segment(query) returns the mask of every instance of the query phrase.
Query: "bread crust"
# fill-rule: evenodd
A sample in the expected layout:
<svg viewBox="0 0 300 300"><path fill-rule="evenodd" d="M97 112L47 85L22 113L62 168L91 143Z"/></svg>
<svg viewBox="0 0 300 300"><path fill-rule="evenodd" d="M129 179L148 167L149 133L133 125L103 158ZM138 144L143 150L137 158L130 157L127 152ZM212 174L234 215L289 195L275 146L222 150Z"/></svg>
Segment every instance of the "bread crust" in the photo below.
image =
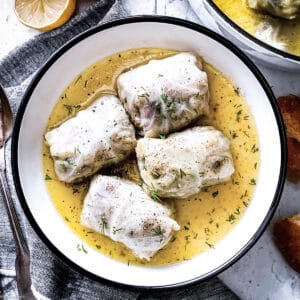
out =
<svg viewBox="0 0 300 300"><path fill-rule="evenodd" d="M287 96L283 96L278 98L278 102L284 121L286 129L287 135L288 156L288 160L287 171L288 178L294 181L300 181L300 97L293 95L289 95Z"/></svg>
<svg viewBox="0 0 300 300"><path fill-rule="evenodd" d="M278 103L285 123L287 132L287 136L296 139L300 144L300 97L293 95L288 95L290 96L279 97L278 99Z"/></svg>
<svg viewBox="0 0 300 300"><path fill-rule="evenodd" d="M300 273L300 214L287 218L283 219L274 224L273 238L275 243L290 266L295 270Z"/></svg>
<svg viewBox="0 0 300 300"><path fill-rule="evenodd" d="M287 174L289 178L293 180L298 181L300 180L300 144L296 139L287 137L287 141L288 153L288 157Z"/></svg>

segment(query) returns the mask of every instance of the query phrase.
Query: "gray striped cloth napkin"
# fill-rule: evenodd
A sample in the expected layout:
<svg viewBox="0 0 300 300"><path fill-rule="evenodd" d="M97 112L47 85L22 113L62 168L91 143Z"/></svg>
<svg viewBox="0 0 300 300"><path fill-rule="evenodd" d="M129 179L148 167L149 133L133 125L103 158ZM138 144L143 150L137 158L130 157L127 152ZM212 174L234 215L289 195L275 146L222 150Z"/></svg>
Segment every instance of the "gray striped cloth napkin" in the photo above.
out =
<svg viewBox="0 0 300 300"><path fill-rule="evenodd" d="M22 227L30 249L32 257L31 273L34 291L39 299L166 299L238 299L217 277L207 281L183 288L167 291L135 290L130 288L118 287L106 283L98 282L86 277L67 266L50 252L32 229L22 211L14 190L10 166L8 162L8 179L10 183L11 191ZM53 52L76 35L97 24L129 15L120 1L102 0L89 8L59 29L41 34L16 49L0 62L0 83L4 86L15 115L24 93L33 75ZM0 202L0 299L17 299L17 292L14 267L15 253L14 243L3 201ZM8 143L7 158L10 161L10 147Z"/></svg>

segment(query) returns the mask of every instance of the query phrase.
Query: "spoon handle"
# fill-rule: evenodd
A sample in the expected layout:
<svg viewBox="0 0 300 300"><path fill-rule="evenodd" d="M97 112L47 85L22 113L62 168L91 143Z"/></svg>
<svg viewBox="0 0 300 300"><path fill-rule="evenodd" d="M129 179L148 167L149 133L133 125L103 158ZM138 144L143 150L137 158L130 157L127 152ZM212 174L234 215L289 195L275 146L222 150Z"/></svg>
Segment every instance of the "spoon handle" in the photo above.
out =
<svg viewBox="0 0 300 300"><path fill-rule="evenodd" d="M18 289L19 298L25 300L31 300L36 299L32 292L31 287L30 264L30 253L22 232L17 216L16 212L11 196L8 184L6 175L5 152L5 143L4 146L0 148L0 170L1 192L7 211L8 217L11 227L15 242L16 248L16 259L15 264L17 285Z"/></svg>

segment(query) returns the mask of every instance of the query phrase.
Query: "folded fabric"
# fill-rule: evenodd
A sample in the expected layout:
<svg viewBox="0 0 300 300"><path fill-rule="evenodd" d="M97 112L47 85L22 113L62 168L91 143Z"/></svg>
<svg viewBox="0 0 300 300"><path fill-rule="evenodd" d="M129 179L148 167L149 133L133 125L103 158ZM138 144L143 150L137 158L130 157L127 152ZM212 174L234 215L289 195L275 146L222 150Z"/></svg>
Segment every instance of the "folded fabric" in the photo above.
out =
<svg viewBox="0 0 300 300"><path fill-rule="evenodd" d="M26 239L31 252L32 260L31 271L33 284L36 295L41 299L162 299L166 298L175 299L233 299L237 298L219 279L215 278L187 287L168 291L136 290L98 282L86 277L67 266L53 255L34 232L27 220L21 208L14 189L10 164L10 143L7 148L8 172L8 179L10 183L11 192ZM95 4L61 28L53 31L41 34L16 49L0 62L0 82L5 88L15 115L23 95L33 75L51 55L57 49L73 37L104 20L106 21L126 16L128 12L124 9L123 1L102 0ZM14 268L15 252L14 243L4 206L3 201L0 201L0 293L0 299L17 299L17 293Z"/></svg>

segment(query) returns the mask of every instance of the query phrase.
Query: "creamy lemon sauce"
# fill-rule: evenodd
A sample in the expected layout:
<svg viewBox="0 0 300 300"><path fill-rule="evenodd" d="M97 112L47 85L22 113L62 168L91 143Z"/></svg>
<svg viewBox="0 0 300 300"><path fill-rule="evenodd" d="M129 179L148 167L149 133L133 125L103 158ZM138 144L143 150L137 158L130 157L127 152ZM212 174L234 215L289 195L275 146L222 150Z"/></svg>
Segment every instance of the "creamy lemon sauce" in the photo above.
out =
<svg viewBox="0 0 300 300"><path fill-rule="evenodd" d="M246 31L254 36L260 23L265 21L268 22L276 22L280 23L280 36L278 39L279 42L286 44L287 51L296 55L300 55L300 21L299 17L294 20L285 20L271 17L265 14L260 13L247 7L245 1L239 0L234 0L230 1L224 0L213 0L214 3L233 21Z"/></svg>
<svg viewBox="0 0 300 300"><path fill-rule="evenodd" d="M235 86L221 73L209 64L204 63L204 69L208 75L210 94L210 117L200 120L200 124L207 125L212 125L219 129L230 139L235 168L235 172L229 182L203 189L198 195L182 200L168 201L176 209L176 219L182 228L174 236L167 246L161 250L148 262L139 260L123 245L80 225L80 215L84 198L89 186L88 181L78 184L67 184L59 181L55 175L53 163L47 145L43 144L43 161L47 188L57 210L66 223L84 242L79 245L73 245L84 255L89 255L84 245L85 243L105 254L115 259L131 264L163 265L185 260L211 248L227 234L240 219L249 203L255 188L259 165L259 150L258 141L253 119L239 88ZM113 55L100 61L86 70L73 81L62 94L51 114L46 131L56 126L90 103L100 94L104 92L116 92L116 79L119 74L129 68L149 61L154 58L163 58L178 52L164 49L135 49ZM141 183L134 155L127 161L109 170L99 171L101 173L117 175Z"/></svg>

